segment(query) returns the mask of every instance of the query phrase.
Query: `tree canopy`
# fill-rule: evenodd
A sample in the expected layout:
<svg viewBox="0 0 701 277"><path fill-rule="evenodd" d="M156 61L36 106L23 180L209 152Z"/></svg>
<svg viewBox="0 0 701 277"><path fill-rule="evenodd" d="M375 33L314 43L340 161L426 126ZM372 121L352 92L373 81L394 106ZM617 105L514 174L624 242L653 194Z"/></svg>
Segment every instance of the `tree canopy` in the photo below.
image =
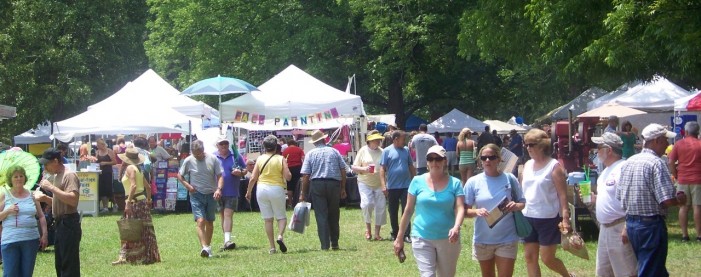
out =
<svg viewBox="0 0 701 277"><path fill-rule="evenodd" d="M101 100L150 67L180 90L197 81L218 75L238 77L257 85L263 83L290 64L294 64L333 86L344 89L348 75L356 74L357 90L371 113L396 113L399 126L409 114L416 114L431 120L455 108L482 119L506 119L514 115L524 116L528 121L569 100L592 85L610 89L633 79L648 79L657 73L687 88L701 86L701 65L695 58L701 56L701 17L697 16L701 6L699 1L567 0L492 1L486 0L454 1L418 0L381 1L377 0L295 1L254 0L173 0L59 1L0 0L0 104L17 106L18 117L0 123L0 139L6 139L45 120L62 120L85 110L86 106ZM204 97L213 106L216 99Z"/></svg>

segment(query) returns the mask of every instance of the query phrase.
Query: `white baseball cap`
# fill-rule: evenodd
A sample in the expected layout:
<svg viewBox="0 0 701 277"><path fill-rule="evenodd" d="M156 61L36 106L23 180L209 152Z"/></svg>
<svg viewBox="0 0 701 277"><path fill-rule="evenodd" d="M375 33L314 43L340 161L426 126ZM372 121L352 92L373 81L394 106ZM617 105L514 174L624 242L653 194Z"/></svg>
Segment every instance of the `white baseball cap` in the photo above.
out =
<svg viewBox="0 0 701 277"><path fill-rule="evenodd" d="M647 126L643 129L641 134L646 141L649 141L657 138L661 136L666 136L667 139L675 138L677 134L668 130L663 126L659 124L654 123Z"/></svg>

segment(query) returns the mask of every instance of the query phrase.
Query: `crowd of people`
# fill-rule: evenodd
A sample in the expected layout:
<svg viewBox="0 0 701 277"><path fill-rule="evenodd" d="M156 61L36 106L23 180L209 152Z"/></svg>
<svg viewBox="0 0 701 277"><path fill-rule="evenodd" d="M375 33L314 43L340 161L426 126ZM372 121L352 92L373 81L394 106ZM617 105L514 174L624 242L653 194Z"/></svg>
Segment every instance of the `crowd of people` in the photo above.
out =
<svg viewBox="0 0 701 277"><path fill-rule="evenodd" d="M357 174L365 241L383 241L382 228L390 217L390 239L401 263L406 259L405 246L409 243L421 276L455 276L461 250L460 233L465 218L475 218L472 239L472 259L478 261L483 276L512 276L518 253L518 244L522 243L528 276L541 276L540 262L559 276L573 276L564 262L555 256L563 234L571 231L565 168L552 156L553 144L546 130L532 129L522 136L514 131L502 139L487 128L474 141L472 130L465 128L454 138L428 135L425 124L412 136L401 130L392 130L382 135L377 130L367 133L366 144L357 151L350 167L338 150L329 146L324 132L315 130L308 142L315 147L305 153L293 139L281 142L272 134L263 139L264 154L253 160L247 160L223 138L216 140L216 153L206 153L202 140L193 140L178 172L178 180L188 191L202 258L212 257L212 239L216 214L220 217L224 243L222 250L236 249L231 233L233 212L237 209L242 176L251 175L244 196L249 201L255 197L259 206L270 254L288 251L284 237L287 220L287 208L299 202L312 200L321 250L339 250L340 203L346 196L347 170ZM689 210L693 206L696 240L701 241L701 157L698 122L688 122L685 127L685 137L668 150L669 140L677 135L658 124L649 124L642 131L637 155L638 135L629 122L624 122L619 132L617 118L612 118L603 133L591 141L603 166L598 179L598 191L592 194L592 208L600 225L595 271L597 276L667 276L666 263L668 238L666 220L667 208L680 205L679 218L683 241L690 241L686 223ZM27 178L23 168L14 166L6 173L8 186L0 198L0 219L3 223L1 248L6 276L31 276L37 251L47 246L47 224L39 203L49 203L55 222L55 265L58 276L79 275L81 227L77 209L79 182L76 173L64 166L65 150L50 148L40 158L46 177L39 182L40 190L33 192L24 188ZM141 219L144 225L140 241L122 241L117 260L111 264L153 264L161 260L151 215L151 188L148 161L168 160L171 156L154 138L136 140L129 147L120 140L112 150L99 138L94 156L81 146L81 157L106 167L121 163L119 175L125 194L124 219ZM504 148L516 154L523 169L501 173L499 166ZM521 213L531 228L527 235L518 233L515 213ZM459 179L452 175L457 165ZM294 187L300 185L298 196Z"/></svg>

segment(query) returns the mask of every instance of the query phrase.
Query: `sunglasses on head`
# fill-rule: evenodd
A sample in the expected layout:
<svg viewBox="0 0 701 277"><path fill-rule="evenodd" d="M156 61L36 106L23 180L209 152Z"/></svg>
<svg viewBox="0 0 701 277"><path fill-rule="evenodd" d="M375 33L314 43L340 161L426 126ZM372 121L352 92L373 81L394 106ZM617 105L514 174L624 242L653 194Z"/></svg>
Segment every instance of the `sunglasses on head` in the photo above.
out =
<svg viewBox="0 0 701 277"><path fill-rule="evenodd" d="M493 161L499 158L497 157L499 156L493 155L489 155L491 156L480 156L480 160L484 161L491 160L489 161Z"/></svg>
<svg viewBox="0 0 701 277"><path fill-rule="evenodd" d="M445 158L438 156L429 156L426 158L427 162L439 161L439 162L444 160Z"/></svg>
<svg viewBox="0 0 701 277"><path fill-rule="evenodd" d="M524 147L531 148L537 146L537 143L528 143L524 144L526 146Z"/></svg>

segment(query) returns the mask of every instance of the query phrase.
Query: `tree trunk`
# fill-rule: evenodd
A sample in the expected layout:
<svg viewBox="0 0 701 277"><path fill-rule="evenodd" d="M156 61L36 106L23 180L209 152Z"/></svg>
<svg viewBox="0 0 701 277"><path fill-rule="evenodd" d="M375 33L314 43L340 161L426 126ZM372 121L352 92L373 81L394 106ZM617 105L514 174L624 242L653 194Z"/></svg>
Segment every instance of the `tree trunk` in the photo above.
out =
<svg viewBox="0 0 701 277"><path fill-rule="evenodd" d="M396 73L390 80L389 86L388 97L388 107L389 113L395 114L395 122L398 128L404 130L407 116L405 113L404 105L403 90L402 73Z"/></svg>

